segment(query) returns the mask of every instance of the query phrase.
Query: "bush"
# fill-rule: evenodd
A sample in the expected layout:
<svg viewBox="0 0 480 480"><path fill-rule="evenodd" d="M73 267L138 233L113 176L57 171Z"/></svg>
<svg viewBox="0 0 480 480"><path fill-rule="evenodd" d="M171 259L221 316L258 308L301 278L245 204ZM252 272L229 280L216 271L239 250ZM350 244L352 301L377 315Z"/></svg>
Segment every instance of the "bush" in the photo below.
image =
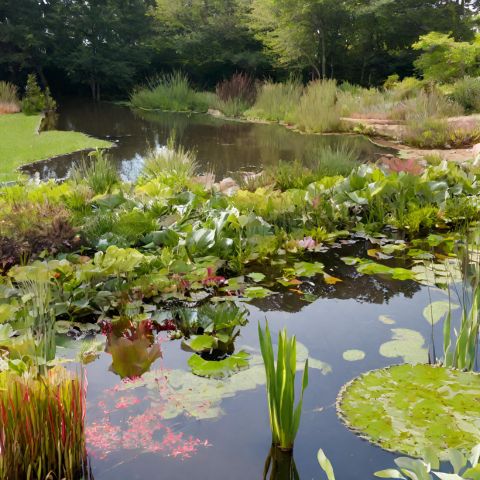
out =
<svg viewBox="0 0 480 480"><path fill-rule="evenodd" d="M480 112L480 78L464 77L463 79L457 80L453 86L452 98L466 110L470 112Z"/></svg>
<svg viewBox="0 0 480 480"><path fill-rule="evenodd" d="M421 148L447 148L450 136L450 131L448 123L445 119L429 117L417 117L407 121L406 129L403 140L409 144Z"/></svg>
<svg viewBox="0 0 480 480"><path fill-rule="evenodd" d="M239 99L245 104L250 106L254 104L256 97L256 87L254 79L248 75L240 73L237 73L233 75L231 79L220 82L216 87L216 94L222 102L227 102L233 99Z"/></svg>
<svg viewBox="0 0 480 480"><path fill-rule="evenodd" d="M299 81L295 80L290 80L284 83L279 83L267 82L262 85L257 95L256 101L252 108L245 113L247 117L254 119L259 119L278 122L283 121L287 122L291 121L294 112L302 95L303 87Z"/></svg>
<svg viewBox="0 0 480 480"><path fill-rule="evenodd" d="M340 124L340 110L337 101L337 88L335 80L317 80L309 83L302 96L294 115L294 122L299 129L306 132L320 133L337 130Z"/></svg>
<svg viewBox="0 0 480 480"><path fill-rule="evenodd" d="M150 81L146 87L137 88L132 94L130 98L131 105L138 108L151 109L158 109L170 111L190 111L205 112L208 110L210 97L202 93L195 91L191 86L188 77L179 71L174 73L160 76L155 79Z"/></svg>
<svg viewBox="0 0 480 480"><path fill-rule="evenodd" d="M74 166L70 174L71 180L78 185L85 183L92 189L95 194L103 194L111 192L113 187L121 181L116 169L109 160L102 150L97 150L89 154L90 161L83 160Z"/></svg>
<svg viewBox="0 0 480 480"><path fill-rule="evenodd" d="M56 103L50 94L48 86L43 93L37 82L35 74L29 74L28 76L25 95L22 101L22 111L27 115L32 115L48 111L53 111L56 107Z"/></svg>
<svg viewBox="0 0 480 480"><path fill-rule="evenodd" d="M8 82L0 81L0 114L15 113L20 111L20 103L18 97L18 91L16 86Z"/></svg>

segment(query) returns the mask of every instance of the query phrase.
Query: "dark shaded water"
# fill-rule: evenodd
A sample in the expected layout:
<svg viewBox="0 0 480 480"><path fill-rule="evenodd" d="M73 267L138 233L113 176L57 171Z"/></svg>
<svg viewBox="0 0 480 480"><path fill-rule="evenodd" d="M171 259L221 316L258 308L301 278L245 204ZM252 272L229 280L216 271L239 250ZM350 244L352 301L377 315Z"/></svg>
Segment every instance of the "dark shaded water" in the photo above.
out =
<svg viewBox="0 0 480 480"><path fill-rule="evenodd" d="M174 132L178 143L189 149L196 151L198 162L205 171L214 171L221 178L240 170L259 170L264 166L276 164L280 160L290 161L297 159L307 162L311 159L318 158L318 153L327 146L336 147L341 145L355 150L361 160L372 159L388 150L376 146L365 137L345 135L334 135L322 136L297 134L281 126L228 121L212 117L208 115L175 113L160 113L140 111L133 111L126 107L105 103L97 105L78 101L61 101L58 119L54 127L60 130L74 130L114 142L117 146L110 151L111 157L125 180L134 180L142 168L144 156L151 150L166 145L168 137ZM39 172L42 178L66 178L73 162L81 158L82 154L64 156L38 163L24 169L30 173Z"/></svg>

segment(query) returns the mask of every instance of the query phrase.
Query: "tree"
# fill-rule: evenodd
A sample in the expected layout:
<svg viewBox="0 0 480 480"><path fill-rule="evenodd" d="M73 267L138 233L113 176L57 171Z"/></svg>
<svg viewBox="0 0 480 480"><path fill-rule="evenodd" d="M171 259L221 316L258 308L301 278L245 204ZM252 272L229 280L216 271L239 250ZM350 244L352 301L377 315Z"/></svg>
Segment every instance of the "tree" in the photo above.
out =
<svg viewBox="0 0 480 480"><path fill-rule="evenodd" d="M57 5L56 18L63 22L63 28L57 29L56 42L58 46L57 61L66 71L69 78L73 83L84 83L88 85L95 100L100 100L102 88L106 88L112 91L124 91L132 85L139 70L146 67L149 61L149 49L148 45L151 23L151 19L147 14L149 2L142 0L63 0Z"/></svg>
<svg viewBox="0 0 480 480"><path fill-rule="evenodd" d="M344 30L349 20L344 0L253 0L253 6L251 16L252 26L257 33L257 37L268 47L282 65L302 70L311 69L317 77L327 77L327 64L329 60L333 71L333 54L343 50L345 46Z"/></svg>
<svg viewBox="0 0 480 480"><path fill-rule="evenodd" d="M158 0L154 13L155 20L157 53L164 58L170 69L178 68L186 71L195 78L211 84L238 71L243 71L258 75L270 67L262 51L262 45L254 37L247 24L247 14L251 0Z"/></svg>
<svg viewBox="0 0 480 480"><path fill-rule="evenodd" d="M415 62L416 68L421 71L425 79L440 82L450 82L468 75L477 77L480 73L480 36L478 33L472 42L457 42L451 35L434 32L428 34L420 37L419 41L413 44L413 50L424 51Z"/></svg>

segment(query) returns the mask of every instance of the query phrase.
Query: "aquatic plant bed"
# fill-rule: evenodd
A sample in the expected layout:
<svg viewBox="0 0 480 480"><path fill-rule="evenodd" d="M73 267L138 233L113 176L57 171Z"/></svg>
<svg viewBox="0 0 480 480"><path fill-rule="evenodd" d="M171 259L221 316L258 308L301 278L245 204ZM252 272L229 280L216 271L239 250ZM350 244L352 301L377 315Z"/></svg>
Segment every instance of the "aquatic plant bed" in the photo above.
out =
<svg viewBox="0 0 480 480"><path fill-rule="evenodd" d="M265 388L266 378L256 329L268 319L273 339L284 326L297 338L294 370L302 371L308 357L309 377L294 452L298 473L310 479L321 476L315 453L322 446L336 468L338 478L369 477L373 471L392 465L392 454L365 443L342 425L333 406L340 388L359 374L400 362L425 363L442 359L447 285L457 284L463 277L458 255L466 224L472 229L480 217L478 176L473 172L446 162L410 173L399 166L363 164L345 176L321 177L314 181L297 175L295 188L287 186L284 175L272 176L260 187L248 184L222 191L222 183L197 174L194 156L178 146L148 159L136 183L123 183L101 155L92 165L79 166L71 179L61 184L27 182L0 189L0 368L23 376L34 369L37 376L60 361L84 371L88 382L84 436L94 478L104 480L127 476L133 469L140 479L151 477L161 469L166 478L259 478L271 444ZM385 448L403 450L391 440L412 434L401 424ZM471 448L470 437L459 432L458 446ZM458 323L461 309L452 306L451 327ZM353 462L343 461L346 450ZM403 390L413 389L414 378Z"/></svg>
<svg viewBox="0 0 480 480"><path fill-rule="evenodd" d="M90 137L82 133L67 131L51 131L39 132L42 116L38 115L27 116L18 112L18 114L0 115L0 182L15 180L18 176L16 169L21 165L61 155L83 150L110 147L112 143Z"/></svg>

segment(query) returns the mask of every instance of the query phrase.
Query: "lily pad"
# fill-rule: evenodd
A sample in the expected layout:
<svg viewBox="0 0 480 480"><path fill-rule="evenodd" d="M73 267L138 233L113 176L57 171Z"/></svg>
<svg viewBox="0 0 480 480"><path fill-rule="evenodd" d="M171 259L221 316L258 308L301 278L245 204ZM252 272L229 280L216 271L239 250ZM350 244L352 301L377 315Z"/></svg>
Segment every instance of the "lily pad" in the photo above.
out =
<svg viewBox="0 0 480 480"><path fill-rule="evenodd" d="M394 319L387 315L380 315L378 318L380 322L381 322L387 325L392 325L396 323Z"/></svg>
<svg viewBox="0 0 480 480"><path fill-rule="evenodd" d="M424 346L425 341L421 333L414 330L399 328L397 329L392 329L393 335L391 340L381 345L379 351L382 356L390 358L402 357L405 363L425 363L428 359L428 351Z"/></svg>
<svg viewBox="0 0 480 480"><path fill-rule="evenodd" d="M429 304L423 311L423 316L429 323L434 324L438 323L450 310L455 310L459 308L459 305L446 301L436 301Z"/></svg>
<svg viewBox="0 0 480 480"><path fill-rule="evenodd" d="M214 361L206 360L196 354L192 355L188 361L188 365L190 366L194 374L202 377L213 378L222 378L227 377L242 369L248 368L249 364L248 360L250 356L247 352L243 351L239 352L219 361Z"/></svg>
<svg viewBox="0 0 480 480"><path fill-rule="evenodd" d="M196 352L201 352L209 350L217 346L217 342L216 338L210 335L199 335L193 337L189 340L184 342L187 347Z"/></svg>
<svg viewBox="0 0 480 480"><path fill-rule="evenodd" d="M363 360L364 359L366 355L364 351L355 349L351 349L353 350L348 350L344 352L343 353L343 359L350 362Z"/></svg>
<svg viewBox="0 0 480 480"><path fill-rule="evenodd" d="M453 370L431 365L399 365L366 373L344 386L339 395L337 402L337 411L347 426L362 437L387 450L399 452L410 456L421 457L426 450L433 447L443 460L447 457L449 449L469 450L478 443L480 436L480 420L478 414L478 399L480 395L480 374Z"/></svg>

